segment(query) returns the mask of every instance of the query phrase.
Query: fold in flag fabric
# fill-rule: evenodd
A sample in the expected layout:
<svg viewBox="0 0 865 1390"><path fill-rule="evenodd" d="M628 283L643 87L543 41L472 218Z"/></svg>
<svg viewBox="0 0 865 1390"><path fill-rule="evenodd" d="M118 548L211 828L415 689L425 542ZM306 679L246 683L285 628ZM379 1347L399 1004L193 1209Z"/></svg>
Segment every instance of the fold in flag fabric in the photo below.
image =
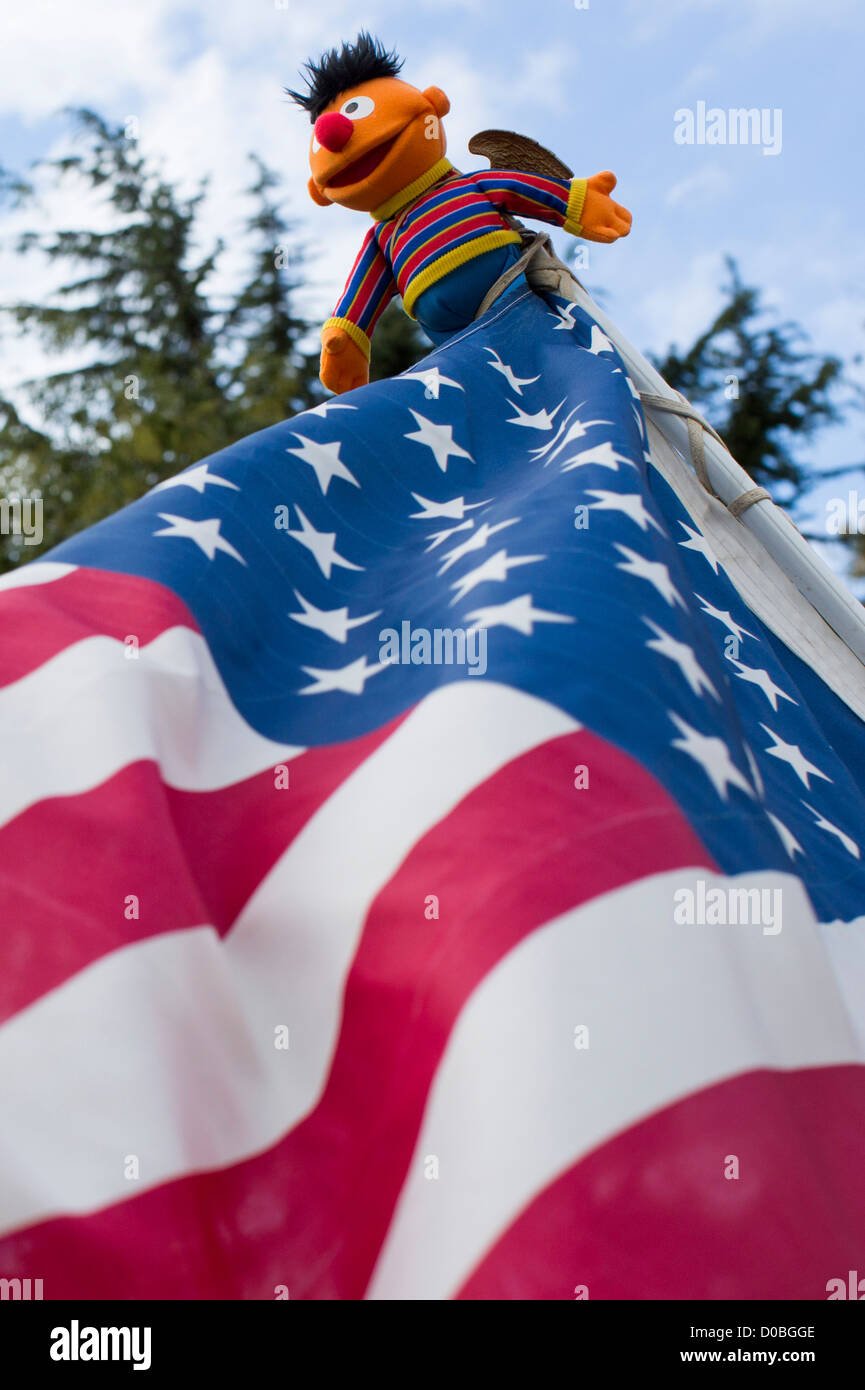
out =
<svg viewBox="0 0 865 1390"><path fill-rule="evenodd" d="M638 395L611 343L581 308L521 291L407 373L323 404L210 457L1 582L0 683L3 972L0 978L0 1276L43 1280L44 1298L273 1299L821 1299L863 1261L865 724L824 679L759 619L677 493L653 465Z"/></svg>

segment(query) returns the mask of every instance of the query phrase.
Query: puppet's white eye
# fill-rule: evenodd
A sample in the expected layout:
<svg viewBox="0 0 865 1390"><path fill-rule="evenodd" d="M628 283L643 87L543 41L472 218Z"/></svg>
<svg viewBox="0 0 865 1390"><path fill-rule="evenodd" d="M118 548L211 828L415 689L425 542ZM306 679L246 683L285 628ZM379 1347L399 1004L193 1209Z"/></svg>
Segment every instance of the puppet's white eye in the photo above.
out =
<svg viewBox="0 0 865 1390"><path fill-rule="evenodd" d="M313 154L318 152L321 147L314 135L313 135L311 143L311 150Z"/></svg>
<svg viewBox="0 0 865 1390"><path fill-rule="evenodd" d="M374 111L374 102L368 96L360 95L348 100L340 109L340 113L354 121L367 116Z"/></svg>

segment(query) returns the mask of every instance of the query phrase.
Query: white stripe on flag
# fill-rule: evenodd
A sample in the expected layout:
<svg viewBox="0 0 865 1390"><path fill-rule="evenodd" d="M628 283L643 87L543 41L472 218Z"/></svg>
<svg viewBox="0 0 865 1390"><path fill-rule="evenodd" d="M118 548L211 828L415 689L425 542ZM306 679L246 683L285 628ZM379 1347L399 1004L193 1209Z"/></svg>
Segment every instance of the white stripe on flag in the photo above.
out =
<svg viewBox="0 0 865 1390"><path fill-rule="evenodd" d="M552 705L496 683L467 681L445 685L428 697L316 812L254 894L224 943L207 926L151 938L96 962L4 1024L0 1037L0 1229L12 1229L55 1213L89 1211L184 1173L227 1165L271 1145L313 1107L326 1082L339 1029L344 986L370 904L415 843L479 783L525 751L580 727ZM140 1182L124 1179L124 1157L132 1153L140 1158ZM274 1029L281 1024L290 1029L289 1051L274 1048Z"/></svg>
<svg viewBox="0 0 865 1390"><path fill-rule="evenodd" d="M451 1035L433 1086L413 1160L367 1296L374 1299L440 1299L454 1295L487 1250L537 1194L590 1150L653 1111L708 1085L755 1067L795 1068L861 1060L808 899L797 878L769 872L726 879L684 868L630 885L564 915L526 938L486 976L467 1003ZM760 926L684 926L673 924L674 890L693 888L701 877L708 886L782 889L782 932L764 936ZM589 1028L589 1048L575 1048L575 1028ZM439 1180L425 1176L425 1158L438 1158Z"/></svg>
<svg viewBox="0 0 865 1390"><path fill-rule="evenodd" d="M53 582L74 571L76 566L59 562L42 561L27 563L0 576L0 590L16 588Z"/></svg>
<svg viewBox="0 0 865 1390"><path fill-rule="evenodd" d="M854 1031L858 1039L861 1055L865 1059L865 916L860 916L848 922L837 920L819 926L826 952L831 964Z"/></svg>
<svg viewBox="0 0 865 1390"><path fill-rule="evenodd" d="M186 627L165 630L131 659L123 643L107 636L90 637L67 648L35 670L0 691L0 765L6 768L0 787L0 825L46 797L77 794L97 786L132 762L150 758L159 764L164 782L179 789L205 791L232 784L305 751L261 737L242 717L230 699L203 637Z"/></svg>

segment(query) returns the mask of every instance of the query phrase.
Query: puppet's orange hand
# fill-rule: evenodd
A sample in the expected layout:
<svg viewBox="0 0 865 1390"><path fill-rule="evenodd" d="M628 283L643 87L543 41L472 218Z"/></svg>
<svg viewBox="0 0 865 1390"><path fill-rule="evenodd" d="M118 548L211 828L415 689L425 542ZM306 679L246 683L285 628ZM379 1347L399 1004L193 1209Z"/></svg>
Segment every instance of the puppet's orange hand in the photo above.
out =
<svg viewBox="0 0 865 1390"><path fill-rule="evenodd" d="M605 243L612 243L620 237L628 235L632 222L632 216L628 210L611 199L609 195L617 184L616 176L608 170L588 178L585 200L580 218L582 229L580 234L584 239Z"/></svg>
<svg viewBox="0 0 865 1390"><path fill-rule="evenodd" d="M320 363L320 379L327 388L337 395L367 384L369 379L369 363L363 351L344 330L334 325L323 329L321 334L322 348Z"/></svg>

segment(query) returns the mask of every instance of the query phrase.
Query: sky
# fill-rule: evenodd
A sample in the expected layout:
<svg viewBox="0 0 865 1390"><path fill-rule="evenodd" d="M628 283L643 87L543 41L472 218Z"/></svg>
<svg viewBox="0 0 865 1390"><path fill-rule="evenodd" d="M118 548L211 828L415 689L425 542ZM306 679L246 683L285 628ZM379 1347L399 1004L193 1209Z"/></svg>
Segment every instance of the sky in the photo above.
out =
<svg viewBox="0 0 865 1390"><path fill-rule="evenodd" d="M687 346L720 306L724 256L735 256L746 283L758 285L772 309L804 326L815 349L849 359L865 351L865 241L858 226L865 210L861 151L865 8L859 0L543 0L531 7L512 0L384 0L377 4L313 0L0 0L0 163L17 171L69 148L68 123L57 113L65 106L88 105L115 122L137 118L141 148L190 191L206 173L212 181L202 231L229 244L217 291L244 273L241 237L251 150L285 176L289 208L314 254L302 307L323 319L330 313L369 222L365 214L314 207L306 192L309 119L283 95L305 60L367 28L404 57L403 78L417 86L442 86L452 102L446 125L449 158L461 170L485 164L467 153L467 139L483 127L509 127L542 142L583 177L609 167L620 180L615 196L634 214L632 234L612 247L591 245L581 277L627 337L643 351ZM34 221L32 212L0 219L0 301L38 297L50 289L49 271L37 258L20 259L10 250L16 231ZM764 138L758 143L680 143L687 113L743 107L765 112ZM821 469L865 457L865 415L824 433L808 458ZM74 186L42 198L41 226L94 225L104 211ZM0 389L38 371L44 360L36 343L6 342L0 349ZM818 495L812 522L821 529L826 502L839 488L826 484ZM560 252L568 238L554 234Z"/></svg>

